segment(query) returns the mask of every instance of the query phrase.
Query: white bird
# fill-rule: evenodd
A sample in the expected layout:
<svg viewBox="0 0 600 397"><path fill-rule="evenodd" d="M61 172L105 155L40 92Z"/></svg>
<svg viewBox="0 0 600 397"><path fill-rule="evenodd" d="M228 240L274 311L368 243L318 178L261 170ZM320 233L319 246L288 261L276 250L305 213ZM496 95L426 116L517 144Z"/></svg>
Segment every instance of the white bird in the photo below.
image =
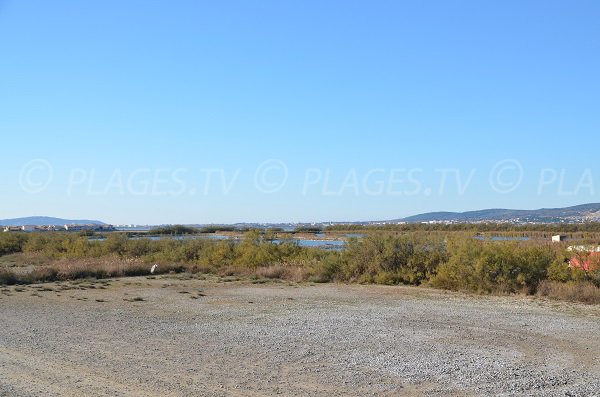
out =
<svg viewBox="0 0 600 397"><path fill-rule="evenodd" d="M154 264L151 268L150 273L153 274L158 271L158 264Z"/></svg>

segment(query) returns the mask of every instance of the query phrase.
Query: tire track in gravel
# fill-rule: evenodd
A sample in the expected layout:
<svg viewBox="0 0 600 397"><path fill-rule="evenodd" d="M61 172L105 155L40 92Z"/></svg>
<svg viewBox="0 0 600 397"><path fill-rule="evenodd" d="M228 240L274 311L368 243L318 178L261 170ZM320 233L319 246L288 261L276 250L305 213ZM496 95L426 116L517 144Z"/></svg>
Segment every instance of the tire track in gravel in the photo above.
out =
<svg viewBox="0 0 600 397"><path fill-rule="evenodd" d="M27 390L27 394L32 393L32 387L38 395L75 396L88 395L105 396L126 395L131 394L133 390L138 391L149 397L156 397L172 395L164 392L158 393L138 385L132 386L118 383L91 368L82 366L73 366L63 361L54 358L50 360L36 355L24 354L12 349L0 346L0 351L2 366L0 372L6 372L5 379L10 378L10 382L16 385L17 389Z"/></svg>

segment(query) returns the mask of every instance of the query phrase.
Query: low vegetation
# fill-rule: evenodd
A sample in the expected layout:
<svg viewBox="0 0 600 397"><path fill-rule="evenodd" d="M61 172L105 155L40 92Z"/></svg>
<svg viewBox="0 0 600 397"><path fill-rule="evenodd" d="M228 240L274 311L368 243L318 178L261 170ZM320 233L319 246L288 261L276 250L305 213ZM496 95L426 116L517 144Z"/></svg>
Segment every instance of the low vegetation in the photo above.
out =
<svg viewBox="0 0 600 397"><path fill-rule="evenodd" d="M582 302L590 304L600 304L600 289L594 283L586 282L568 283L545 280L539 284L537 295L554 299L564 300L574 302Z"/></svg>
<svg viewBox="0 0 600 397"><path fill-rule="evenodd" d="M281 279L297 281L426 285L438 288L488 294L535 294L546 297L595 303L600 303L600 276L599 265L588 271L570 268L566 262L571 254L566 251L566 243L552 244L543 240L521 241L496 241L475 239L473 232L455 231L450 232L414 230L409 232L370 231L361 239L349 239L346 250L332 251L301 247L292 241L284 240L276 242L274 231L250 230L241 240L181 239L165 238L157 240L146 238L130 239L125 233L109 233L104 240L91 239L87 236L67 233L0 233L0 284L8 285L89 278L105 278L125 276L148 275L152 264L158 264L158 273L180 272L217 274L223 276L249 277L257 279Z"/></svg>
<svg viewBox="0 0 600 397"><path fill-rule="evenodd" d="M299 226L301 227L296 227L294 231L296 233L322 233L323 229L319 227L313 226Z"/></svg>
<svg viewBox="0 0 600 397"><path fill-rule="evenodd" d="M157 235L187 235L196 234L200 232L200 230L196 228L182 225L173 225L171 226L158 227L150 230L148 234Z"/></svg>

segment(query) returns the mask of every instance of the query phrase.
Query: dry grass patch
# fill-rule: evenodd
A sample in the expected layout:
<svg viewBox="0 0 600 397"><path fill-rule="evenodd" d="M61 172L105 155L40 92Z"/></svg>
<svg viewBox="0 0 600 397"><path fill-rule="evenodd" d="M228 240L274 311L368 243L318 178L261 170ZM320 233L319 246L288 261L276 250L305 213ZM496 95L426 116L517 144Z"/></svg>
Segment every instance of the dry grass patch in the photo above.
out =
<svg viewBox="0 0 600 397"><path fill-rule="evenodd" d="M542 281L538 288L537 295L554 299L563 300L574 302L581 302L589 304L600 304L600 289L590 282L570 283L564 283L548 281Z"/></svg>

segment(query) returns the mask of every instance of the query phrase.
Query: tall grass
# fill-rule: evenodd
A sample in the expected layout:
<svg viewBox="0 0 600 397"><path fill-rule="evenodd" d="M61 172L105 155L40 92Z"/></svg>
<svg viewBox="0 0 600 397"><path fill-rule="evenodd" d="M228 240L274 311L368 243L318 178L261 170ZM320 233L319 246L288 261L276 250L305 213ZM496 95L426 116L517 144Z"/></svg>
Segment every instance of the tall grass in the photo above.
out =
<svg viewBox="0 0 600 397"><path fill-rule="evenodd" d="M548 297L549 298L574 302L581 302L591 304L600 304L600 288L590 282L585 282L563 283L554 281L544 280L540 284L537 292L538 296Z"/></svg>

